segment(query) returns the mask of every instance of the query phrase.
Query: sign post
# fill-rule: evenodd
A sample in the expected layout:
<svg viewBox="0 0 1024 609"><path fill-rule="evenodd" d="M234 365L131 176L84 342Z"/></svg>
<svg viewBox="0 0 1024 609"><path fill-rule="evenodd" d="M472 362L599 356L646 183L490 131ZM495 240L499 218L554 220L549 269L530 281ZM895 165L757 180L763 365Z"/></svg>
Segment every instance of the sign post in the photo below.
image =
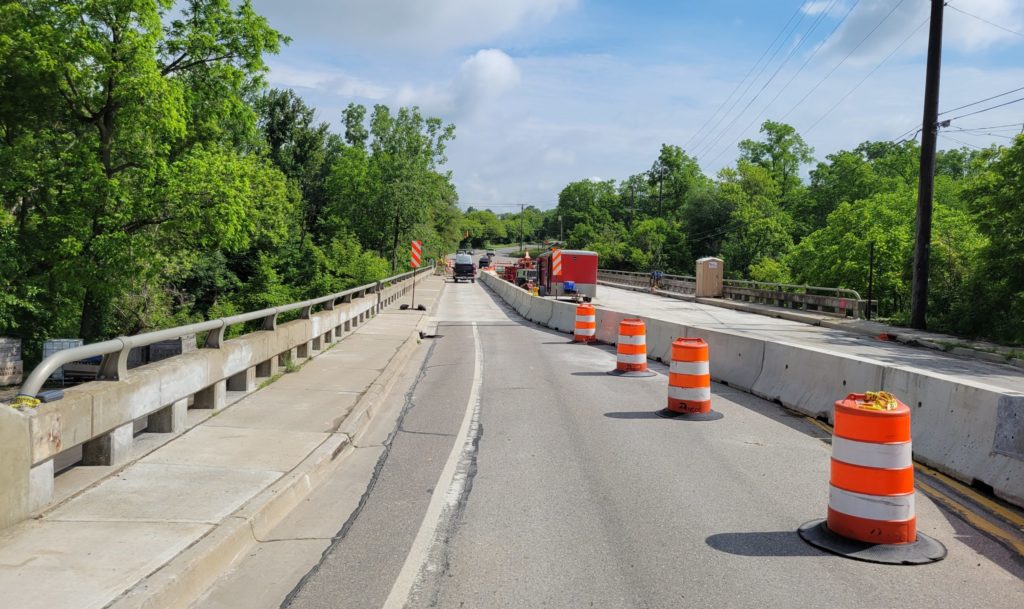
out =
<svg viewBox="0 0 1024 609"><path fill-rule="evenodd" d="M422 241L411 241L411 250L410 265L413 269L414 275L413 274L412 295L412 303L410 307L411 309L415 309L415 303L416 269L418 269L421 263L422 251Z"/></svg>

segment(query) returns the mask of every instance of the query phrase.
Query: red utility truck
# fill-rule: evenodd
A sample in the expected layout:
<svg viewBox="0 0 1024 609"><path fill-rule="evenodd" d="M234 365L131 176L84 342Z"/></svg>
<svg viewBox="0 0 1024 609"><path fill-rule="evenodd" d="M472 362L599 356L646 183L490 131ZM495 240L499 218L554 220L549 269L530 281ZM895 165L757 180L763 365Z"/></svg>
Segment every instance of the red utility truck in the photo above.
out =
<svg viewBox="0 0 1024 609"><path fill-rule="evenodd" d="M561 264L561 274L555 276L552 266L552 252L548 251L539 256L537 260L539 295L544 296L579 296L588 301L596 297L598 262L598 256L596 252L581 250L560 250Z"/></svg>

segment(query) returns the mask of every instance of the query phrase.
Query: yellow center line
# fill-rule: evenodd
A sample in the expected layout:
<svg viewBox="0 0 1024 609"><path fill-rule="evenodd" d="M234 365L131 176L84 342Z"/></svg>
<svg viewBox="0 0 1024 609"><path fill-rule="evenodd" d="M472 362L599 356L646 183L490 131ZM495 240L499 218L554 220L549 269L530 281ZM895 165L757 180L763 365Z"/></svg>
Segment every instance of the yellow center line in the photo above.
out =
<svg viewBox="0 0 1024 609"><path fill-rule="evenodd" d="M1024 532L1024 516L980 494L972 488L953 478L928 466L919 463L915 463L916 468L922 473L932 477L966 495L990 511Z"/></svg>
<svg viewBox="0 0 1024 609"><path fill-rule="evenodd" d="M940 503L977 529L999 540L1021 556L1024 556L1024 541L986 519L978 515L968 507L958 502L939 490L918 479L914 482L917 487L935 501Z"/></svg>

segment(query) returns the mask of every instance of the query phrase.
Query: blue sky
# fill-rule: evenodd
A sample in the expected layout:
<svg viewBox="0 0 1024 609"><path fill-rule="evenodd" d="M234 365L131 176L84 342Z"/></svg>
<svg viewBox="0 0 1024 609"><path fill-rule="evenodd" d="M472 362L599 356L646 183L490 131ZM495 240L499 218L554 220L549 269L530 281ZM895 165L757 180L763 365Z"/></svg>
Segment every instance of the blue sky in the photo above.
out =
<svg viewBox="0 0 1024 609"><path fill-rule="evenodd" d="M457 125L457 137L448 150L449 163L463 204L509 212L511 204L528 203L550 208L564 184L583 178L622 179L649 168L663 142L684 146L710 175L735 161L738 140L755 136L763 119L786 120L802 133L819 158L867 140L897 138L920 122L929 0L688 0L665 1L569 0L253 0L257 9L294 42L270 61L272 86L292 88L318 109L320 119L336 124L347 103L416 105ZM1024 3L1014 0L952 0L946 10L941 110L1024 86ZM1013 130L957 131L1024 122L1024 102L957 121L939 140L942 147L1005 142ZM746 95L729 97L776 38L780 40L737 91ZM1023 92L970 108L974 110L1024 96ZM962 14L955 7L1006 28Z"/></svg>

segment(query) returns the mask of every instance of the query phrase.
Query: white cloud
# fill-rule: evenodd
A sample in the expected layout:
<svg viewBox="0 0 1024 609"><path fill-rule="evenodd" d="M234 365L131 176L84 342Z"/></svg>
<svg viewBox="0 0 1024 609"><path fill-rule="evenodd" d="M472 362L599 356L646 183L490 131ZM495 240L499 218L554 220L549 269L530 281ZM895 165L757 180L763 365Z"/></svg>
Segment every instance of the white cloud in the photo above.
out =
<svg viewBox="0 0 1024 609"><path fill-rule="evenodd" d="M515 61L503 51L496 49L485 49L477 52L462 62L455 76L449 80L418 85L410 83L393 86L377 83L330 68L300 67L276 60L270 61L270 85L282 88L293 88L331 99L342 107L347 101L382 102L400 106L419 106L428 114L439 115L448 120L471 120L490 107L494 101L515 88L521 82L521 72Z"/></svg>
<svg viewBox="0 0 1024 609"><path fill-rule="evenodd" d="M497 49L404 55L381 51L411 17L398 15L396 23L378 24L359 13L397 6L397 0L365 1L353 10L354 0L342 0L345 10L326 7L323 19L309 19L310 10L289 8L296 20L316 23L344 43L379 36L365 43L366 55L346 56L344 71L303 63L301 56L316 56L319 63L330 62L330 45L303 49L303 54L291 56L299 42L273 61L270 79L275 85L307 88L302 95L335 122L348 101L422 106L424 112L458 124L457 136L448 149L449 163L463 204L508 211L506 203L534 203L546 209L554 205L559 191L570 181L600 177L622 179L650 168L663 142L685 146L743 76L756 54L741 61L725 52L693 59L692 64L654 52L632 60L605 54L545 54L541 51L519 51L514 58ZM866 140L893 138L920 121L927 27L810 133L809 127L928 16L926 0L908 0L838 72L787 118L815 148L818 159ZM1019 38L947 8L941 108L946 109L1021 85L1024 69L1006 59L1019 57ZM699 160L709 176L736 160L735 141L754 136L763 117L778 120L895 5L894 0L862 0L835 38L758 120L753 120L802 62L794 60L727 133L715 136ZM477 27L457 17L429 17L423 24L430 32L455 32L434 44L410 34L421 49L453 48L551 17L575 2L512 1L514 11L499 0L473 3L472 11L488 12ZM1024 3L1013 0L952 0L956 6L1010 28L1024 30ZM964 127L1019 122L1020 104L961 121ZM996 138L949 132L957 138L983 147ZM1010 51L990 62L985 54L964 58L963 53L989 49ZM431 7L469 6L468 0L430 0ZM831 30L837 20L834 11L816 34ZM848 11L851 1L841 0L832 5ZM803 11L826 10L807 2ZM508 41L518 49L529 48L517 39ZM942 147L959 145L941 138ZM688 152L702 148L695 139ZM348 34L352 28L364 28L363 33ZM812 41L798 54L801 61ZM341 13L352 23L339 22Z"/></svg>
<svg viewBox="0 0 1024 609"><path fill-rule="evenodd" d="M963 50L969 52L985 49L996 44L1013 41L1020 42L1020 38L1012 34L952 9L952 5L963 10L1009 29L1019 31L1024 30L1024 5L1018 0L958 0L945 8L944 31L944 39Z"/></svg>
<svg viewBox="0 0 1024 609"><path fill-rule="evenodd" d="M381 100L391 95L391 89L385 86L352 76L338 70L329 68L310 68L298 67L272 59L269 63L271 69L270 82L272 86L283 88L308 89L315 90L346 98L361 98L371 100Z"/></svg>
<svg viewBox="0 0 1024 609"><path fill-rule="evenodd" d="M833 4L834 0L817 0L806 2L801 8L802 12L808 15L813 16L819 15L829 9L829 6Z"/></svg>
<svg viewBox="0 0 1024 609"><path fill-rule="evenodd" d="M542 157L545 163L559 165L571 165L575 163L576 156L574 152L570 150L566 150L558 147L550 147L544 151Z"/></svg>
<svg viewBox="0 0 1024 609"><path fill-rule="evenodd" d="M477 52L462 63L455 78L445 85L431 84L420 87L406 84L400 89L395 99L397 105L418 105L428 112L442 115L450 119L472 119L485 109L495 100L506 94L521 82L521 72L515 61L500 49L485 49Z"/></svg>
<svg viewBox="0 0 1024 609"><path fill-rule="evenodd" d="M929 2L910 0L895 6L891 0L861 0L836 34L824 44L822 50L826 56L844 56L855 47L878 25L878 28L857 51L850 63L859 64L876 61L886 55L929 17ZM954 10L951 5L945 8L943 35L943 47L945 52L954 51L973 53L1006 43L1020 43L1020 38L1011 33ZM1024 30L1024 4L1018 0L956 0L955 7L1013 30ZM927 50L928 28L924 27L902 50L902 56L923 54Z"/></svg>
<svg viewBox="0 0 1024 609"><path fill-rule="evenodd" d="M276 0L254 0L258 12L268 17L272 26L297 39L316 38L330 40L336 45L350 44L361 47L418 50L442 50L487 43L524 26L546 23L557 15L575 7L579 0L293 0L287 3Z"/></svg>

